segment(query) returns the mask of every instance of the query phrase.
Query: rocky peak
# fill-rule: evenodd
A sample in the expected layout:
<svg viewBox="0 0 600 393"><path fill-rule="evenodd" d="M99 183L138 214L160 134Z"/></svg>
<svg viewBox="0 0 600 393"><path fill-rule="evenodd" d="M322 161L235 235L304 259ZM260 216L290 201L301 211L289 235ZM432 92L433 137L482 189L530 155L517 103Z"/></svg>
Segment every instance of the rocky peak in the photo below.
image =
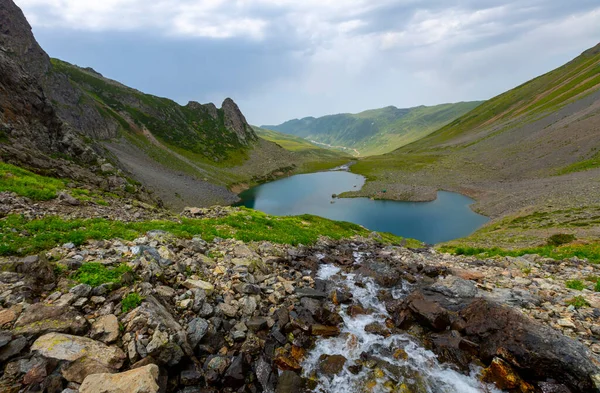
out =
<svg viewBox="0 0 600 393"><path fill-rule="evenodd" d="M235 132L240 142L245 145L252 141L256 140L258 138L246 120L236 103L230 98L226 98L223 103L221 108L224 113L224 122L227 129L231 131Z"/></svg>
<svg viewBox="0 0 600 393"><path fill-rule="evenodd" d="M2 0L0 3L0 50L8 54L16 61L21 64L27 73L35 77L39 77L46 73L50 67L50 62L49 58L36 41L33 35L32 30L23 13L19 7L11 0Z"/></svg>

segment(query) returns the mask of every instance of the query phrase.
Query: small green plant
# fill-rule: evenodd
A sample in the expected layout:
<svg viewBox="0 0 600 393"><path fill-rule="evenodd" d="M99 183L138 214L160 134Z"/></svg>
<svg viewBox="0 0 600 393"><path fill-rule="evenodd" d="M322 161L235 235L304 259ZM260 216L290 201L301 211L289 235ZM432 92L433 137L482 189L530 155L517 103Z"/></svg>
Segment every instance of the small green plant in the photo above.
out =
<svg viewBox="0 0 600 393"><path fill-rule="evenodd" d="M595 284L594 290L597 292L600 292L600 280L598 280Z"/></svg>
<svg viewBox="0 0 600 393"><path fill-rule="evenodd" d="M530 267L525 267L527 268L522 268L521 270L523 274L527 275L531 274L532 270L532 268Z"/></svg>
<svg viewBox="0 0 600 393"><path fill-rule="evenodd" d="M577 296L572 299L568 301L567 300L567 304L574 306L577 309L589 306L590 304L582 297L584 296Z"/></svg>
<svg viewBox="0 0 600 393"><path fill-rule="evenodd" d="M566 287L572 289L578 290L582 290L585 288L585 284L581 281L579 280L570 280L566 282Z"/></svg>
<svg viewBox="0 0 600 393"><path fill-rule="evenodd" d="M547 245L552 246L559 246L570 243L574 241L576 237L572 234L555 234L548 238Z"/></svg>
<svg viewBox="0 0 600 393"><path fill-rule="evenodd" d="M134 292L129 294L123 298L121 304L123 313L126 313L136 308L141 304L144 299L143 297L142 297L137 293Z"/></svg>
<svg viewBox="0 0 600 393"><path fill-rule="evenodd" d="M78 282L90 285L94 287L106 283L120 283L123 275L127 272L131 272L133 270L126 265L122 264L113 268L109 268L100 263L91 262L84 264L78 269L73 278Z"/></svg>

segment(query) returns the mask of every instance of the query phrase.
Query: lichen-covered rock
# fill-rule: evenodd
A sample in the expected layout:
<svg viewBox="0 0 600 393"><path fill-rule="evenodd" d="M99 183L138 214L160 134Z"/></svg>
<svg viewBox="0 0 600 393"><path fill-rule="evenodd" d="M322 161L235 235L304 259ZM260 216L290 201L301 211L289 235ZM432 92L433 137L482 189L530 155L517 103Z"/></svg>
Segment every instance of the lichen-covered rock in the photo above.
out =
<svg viewBox="0 0 600 393"><path fill-rule="evenodd" d="M88 330L89 325L85 318L76 311L67 306L56 306L43 303L36 303L26 308L19 317L15 323L13 330L15 334L21 334L35 336L50 332L77 334L83 334Z"/></svg>
<svg viewBox="0 0 600 393"><path fill-rule="evenodd" d="M88 338L57 333L49 333L37 339L32 346L30 350L48 358L72 362L85 357L112 369L117 370L121 368L126 357L125 353L119 348L114 346L110 347L100 342Z"/></svg>

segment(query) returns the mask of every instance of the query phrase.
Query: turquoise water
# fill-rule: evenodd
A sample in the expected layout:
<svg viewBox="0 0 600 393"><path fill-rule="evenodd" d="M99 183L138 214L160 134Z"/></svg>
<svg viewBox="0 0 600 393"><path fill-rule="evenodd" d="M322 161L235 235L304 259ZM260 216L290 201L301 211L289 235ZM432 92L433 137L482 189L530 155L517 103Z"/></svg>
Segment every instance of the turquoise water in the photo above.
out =
<svg viewBox="0 0 600 393"><path fill-rule="evenodd" d="M301 175L298 175L257 186L240 194L242 202L238 204L274 215L290 215L311 214L335 220L347 221L359 224L371 230L393 233L400 236L413 238L432 244L467 236L488 221L487 217L475 213L469 207L474 201L468 197L455 193L440 191L436 200L431 202L406 202L375 200L364 198L351 198L333 199L331 194L338 194L347 191L360 189L365 182L362 176L343 171L332 171Z"/></svg>

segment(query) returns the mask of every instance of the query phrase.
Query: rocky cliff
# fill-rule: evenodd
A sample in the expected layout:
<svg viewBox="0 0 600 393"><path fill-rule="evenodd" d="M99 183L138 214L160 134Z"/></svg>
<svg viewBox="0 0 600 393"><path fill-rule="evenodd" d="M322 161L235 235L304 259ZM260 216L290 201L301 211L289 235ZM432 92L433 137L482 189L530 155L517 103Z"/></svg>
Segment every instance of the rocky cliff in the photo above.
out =
<svg viewBox="0 0 600 393"><path fill-rule="evenodd" d="M257 143L258 138L233 100L227 98L219 110L214 104L201 105L192 101L184 107L168 99L148 95L107 78L90 68L81 68L49 57L35 40L31 28L20 9L10 0L1 0L0 6L0 151L2 160L59 177L68 178L118 192L141 188L127 179L132 177L155 191L168 189L171 193L160 197L171 203L203 203L199 200L175 201L170 195L191 195L190 189L195 189L197 195L207 195L205 203L231 203L236 197L224 187L232 183L263 176L289 164L289 160L281 164L275 159L253 169L246 175L224 175L217 165L228 167L235 166L253 156L255 151L273 150L272 145L265 149L264 143ZM149 182L146 172L148 167L164 175ZM185 182L172 182L183 176L187 177ZM116 144L121 144L121 149L111 148Z"/></svg>

